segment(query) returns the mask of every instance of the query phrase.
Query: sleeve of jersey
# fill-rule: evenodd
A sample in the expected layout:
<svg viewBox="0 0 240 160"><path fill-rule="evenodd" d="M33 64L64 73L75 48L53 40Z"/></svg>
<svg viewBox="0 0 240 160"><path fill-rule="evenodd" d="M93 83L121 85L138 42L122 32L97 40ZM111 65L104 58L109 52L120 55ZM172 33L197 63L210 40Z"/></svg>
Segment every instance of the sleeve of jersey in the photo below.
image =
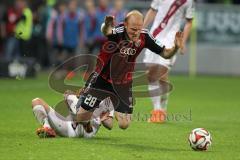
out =
<svg viewBox="0 0 240 160"><path fill-rule="evenodd" d="M112 34L108 35L107 37L109 41L113 41L116 42L118 38L119 34L121 34L124 30L124 26L123 25L119 25L117 26L112 29Z"/></svg>
<svg viewBox="0 0 240 160"><path fill-rule="evenodd" d="M112 30L112 34L108 35L107 37L109 41L115 41L116 42L117 41L119 32L118 31L118 27L114 27Z"/></svg>
<svg viewBox="0 0 240 160"><path fill-rule="evenodd" d="M195 10L195 5L193 0L188 0L187 5L185 16L185 18L189 19L193 19Z"/></svg>
<svg viewBox="0 0 240 160"><path fill-rule="evenodd" d="M162 55L163 49L164 51L165 46L158 44L157 42L151 35L147 34L146 33L145 40L145 48L146 48L159 55Z"/></svg>
<svg viewBox="0 0 240 160"><path fill-rule="evenodd" d="M159 0L152 0L150 7L155 10L158 10L159 2Z"/></svg>

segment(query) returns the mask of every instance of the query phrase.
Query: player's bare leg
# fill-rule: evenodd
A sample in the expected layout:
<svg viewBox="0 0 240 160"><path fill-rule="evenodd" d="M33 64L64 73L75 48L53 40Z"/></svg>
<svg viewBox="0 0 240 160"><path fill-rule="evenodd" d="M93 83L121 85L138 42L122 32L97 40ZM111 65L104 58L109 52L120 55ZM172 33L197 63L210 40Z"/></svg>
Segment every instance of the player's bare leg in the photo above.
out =
<svg viewBox="0 0 240 160"><path fill-rule="evenodd" d="M98 112L102 113L99 115L101 119L101 121L104 127L110 130L113 128L113 122L114 114L115 110L114 112L114 107L110 97L109 97L105 99L99 104L99 108L97 108ZM95 112L96 114L96 109Z"/></svg>
<svg viewBox="0 0 240 160"><path fill-rule="evenodd" d="M123 129L127 129L129 126L131 122L132 114L122 113L115 111L115 115L118 122L119 128Z"/></svg>
<svg viewBox="0 0 240 160"><path fill-rule="evenodd" d="M41 138L56 137L56 135L55 131L51 128L48 120L47 113L48 113L50 109L47 103L41 99L40 98L36 98L32 100L32 109L35 116L38 121L42 126L43 127L38 128L36 132L39 137Z"/></svg>
<svg viewBox="0 0 240 160"><path fill-rule="evenodd" d="M166 93L162 95L160 101L161 107L164 112L165 110L165 114L167 111L168 97L169 93ZM164 82L168 82L169 78L169 69L166 68L166 67L162 67L160 68L165 68L166 72L161 72L166 74L163 74L159 82L160 83L160 87L161 86L165 85L161 83Z"/></svg>
<svg viewBox="0 0 240 160"><path fill-rule="evenodd" d="M164 84L163 82L166 82L168 79L168 68L157 64L155 65L150 65L148 68L148 74L149 88L150 94L154 109L152 110L150 120L149 118L149 122L157 123L161 123L165 121L166 119L166 109L167 95L165 94L161 96L160 93L161 95L162 90L161 90ZM150 92L153 90L158 91L156 92ZM165 104L164 106L162 105Z"/></svg>
<svg viewBox="0 0 240 160"><path fill-rule="evenodd" d="M104 113L100 116L102 124L104 127L110 130L113 128L113 120L114 114L113 116L114 112L114 110L112 113L112 110L109 114L109 112Z"/></svg>

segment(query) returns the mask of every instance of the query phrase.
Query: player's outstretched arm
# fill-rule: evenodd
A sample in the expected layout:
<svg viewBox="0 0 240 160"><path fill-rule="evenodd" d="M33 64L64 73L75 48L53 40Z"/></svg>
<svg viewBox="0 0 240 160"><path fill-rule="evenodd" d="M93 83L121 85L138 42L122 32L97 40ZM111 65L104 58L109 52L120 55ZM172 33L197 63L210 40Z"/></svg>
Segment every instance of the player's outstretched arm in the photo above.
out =
<svg viewBox="0 0 240 160"><path fill-rule="evenodd" d="M183 34L183 47L180 51L180 52L182 55L186 53L186 43L189 37L191 31L192 25L192 19L188 19L187 18L186 23L184 27Z"/></svg>
<svg viewBox="0 0 240 160"><path fill-rule="evenodd" d="M167 49L168 48L164 48L163 52L162 57L168 59L172 57L174 55L175 55L179 48L182 49L183 49L183 33L181 32L177 32L175 36L175 43L174 47Z"/></svg>
<svg viewBox="0 0 240 160"><path fill-rule="evenodd" d="M175 36L175 43L174 47L170 48L165 48L161 43L161 45L148 33L146 37L146 38L145 48L147 48L153 52L157 54L166 59L170 59L172 56L176 54L179 48L182 49L183 47L183 33L181 32L177 32Z"/></svg>
<svg viewBox="0 0 240 160"><path fill-rule="evenodd" d="M106 15L105 20L101 27L101 30L104 35L107 36L112 34L112 30L114 26L114 17L112 16L107 16Z"/></svg>

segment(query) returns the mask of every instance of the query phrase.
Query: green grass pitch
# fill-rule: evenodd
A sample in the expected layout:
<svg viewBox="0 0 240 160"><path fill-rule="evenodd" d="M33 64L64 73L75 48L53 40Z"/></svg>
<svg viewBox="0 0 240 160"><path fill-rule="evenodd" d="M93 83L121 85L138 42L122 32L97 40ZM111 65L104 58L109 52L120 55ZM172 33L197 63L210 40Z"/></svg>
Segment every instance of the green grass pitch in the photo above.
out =
<svg viewBox="0 0 240 160"><path fill-rule="evenodd" d="M182 76L171 76L171 81L175 89L171 93L168 111L169 115L179 115L177 119L170 117L168 122L164 124L147 124L145 115L148 115L151 109L150 98L138 99L135 108L135 117L130 127L126 130L120 130L116 124L111 132L102 127L96 137L92 139L72 138L39 139L35 133L36 128L39 127L31 111L31 99L35 97L40 97L46 100L49 104L54 105L62 99L62 95L49 88L48 83L47 74L42 74L36 79L15 80L0 79L0 98L1 102L0 111L0 159L5 160L10 160L14 159L21 160L40 160L45 159L60 160L64 159L69 160L83 159L102 160L124 160L144 159L185 160L235 160L240 159L240 148L239 144L240 136L240 78L206 77L191 78ZM209 150L205 152L197 152L192 150L189 146L187 139L189 132L193 129L199 127L203 127L209 130L212 135L213 143Z"/></svg>

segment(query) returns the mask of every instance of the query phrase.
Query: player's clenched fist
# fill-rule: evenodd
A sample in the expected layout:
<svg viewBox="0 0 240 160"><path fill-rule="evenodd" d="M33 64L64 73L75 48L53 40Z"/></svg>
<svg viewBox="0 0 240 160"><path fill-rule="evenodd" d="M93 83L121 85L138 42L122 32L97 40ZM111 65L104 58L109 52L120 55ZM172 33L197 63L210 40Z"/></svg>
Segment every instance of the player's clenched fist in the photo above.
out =
<svg viewBox="0 0 240 160"><path fill-rule="evenodd" d="M105 25L108 26L114 26L114 20L115 20L114 16L106 16L105 19Z"/></svg>

